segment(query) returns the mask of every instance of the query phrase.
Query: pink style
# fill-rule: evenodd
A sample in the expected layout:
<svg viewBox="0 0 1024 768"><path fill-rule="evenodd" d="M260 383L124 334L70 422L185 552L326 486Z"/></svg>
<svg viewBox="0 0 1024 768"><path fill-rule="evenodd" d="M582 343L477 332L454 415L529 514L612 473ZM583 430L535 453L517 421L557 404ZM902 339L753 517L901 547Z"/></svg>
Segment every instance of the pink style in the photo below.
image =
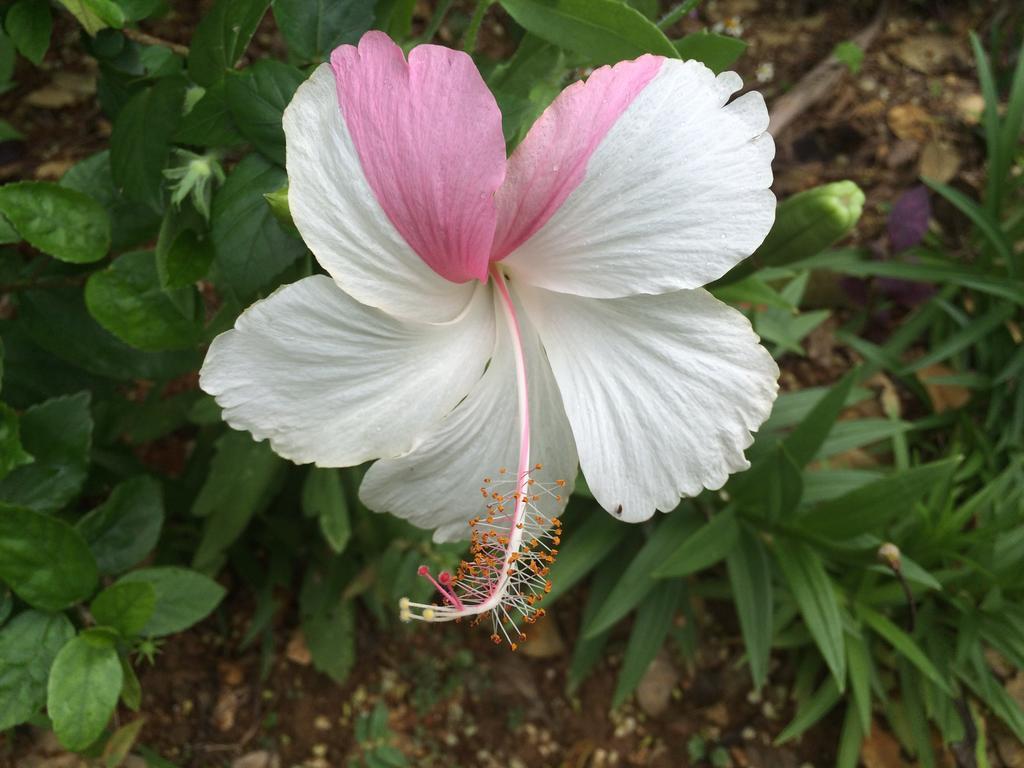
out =
<svg viewBox="0 0 1024 768"><path fill-rule="evenodd" d="M503 259L542 228L585 178L588 162L611 128L658 73L665 59L650 55L594 71L587 80L567 87L544 113L507 161L499 108L469 56L441 46L421 45L412 50L407 62L400 47L382 32L370 32L355 46L341 46L331 55L341 113L369 186L391 224L422 260L440 276L452 282L487 281L490 262Z"/></svg>

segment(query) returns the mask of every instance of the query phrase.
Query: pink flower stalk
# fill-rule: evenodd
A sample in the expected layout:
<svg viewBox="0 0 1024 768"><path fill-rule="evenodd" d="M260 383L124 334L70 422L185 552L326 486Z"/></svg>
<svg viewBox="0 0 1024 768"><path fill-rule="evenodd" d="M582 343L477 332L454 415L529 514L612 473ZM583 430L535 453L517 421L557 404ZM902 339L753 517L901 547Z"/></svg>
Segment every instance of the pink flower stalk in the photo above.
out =
<svg viewBox="0 0 1024 768"><path fill-rule="evenodd" d="M733 72L716 76L702 64L649 56L599 69L555 98L511 157L506 157L498 107L467 54L425 44L405 55L384 33L370 32L356 46L342 46L300 87L284 115L290 205L297 228L327 274L305 278L254 304L210 346L200 383L223 406L225 419L294 461L336 468L376 459L359 488L363 503L433 529L437 540L461 538L472 520L472 555L456 575L422 573L438 590L440 605L401 604L402 617L437 621L493 615L496 640L518 641L517 620L533 621L559 537L558 514L566 503L579 464L598 503L624 520L641 521L749 466L743 453L775 401L778 369L743 316L701 289L755 250L774 221L771 163L774 151L763 99L754 92L729 101L742 83ZM497 484L478 481L501 467ZM542 455L547 483L537 479Z"/></svg>

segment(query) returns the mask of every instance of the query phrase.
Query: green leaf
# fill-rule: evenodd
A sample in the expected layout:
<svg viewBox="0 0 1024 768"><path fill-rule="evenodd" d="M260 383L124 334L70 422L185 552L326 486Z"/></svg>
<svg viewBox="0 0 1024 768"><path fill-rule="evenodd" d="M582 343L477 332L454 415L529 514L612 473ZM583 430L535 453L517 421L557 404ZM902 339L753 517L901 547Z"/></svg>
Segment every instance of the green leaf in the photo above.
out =
<svg viewBox="0 0 1024 768"><path fill-rule="evenodd" d="M798 520L800 529L823 537L839 540L850 538L865 533L874 533L882 537L886 526L892 520L905 518L914 504L932 488L950 475L959 463L958 457L896 472L887 477L862 486L839 497L819 504Z"/></svg>
<svg viewBox="0 0 1024 768"><path fill-rule="evenodd" d="M943 675L913 639L905 632L894 624L886 617L867 605L859 603L857 607L857 614L871 629L884 639L900 654L947 695L954 695L948 679Z"/></svg>
<svg viewBox="0 0 1024 768"><path fill-rule="evenodd" d="M621 544L625 532L624 526L602 511L595 510L585 521L562 542L556 562L552 565L549 576L553 590L544 598L547 604L551 603L589 573L617 544Z"/></svg>
<svg viewBox="0 0 1024 768"><path fill-rule="evenodd" d="M656 25L634 9L614 0L501 0L501 4L513 19L528 31L556 45L586 56L592 65L597 66L635 58L645 53L652 53L671 58L679 58L675 48Z"/></svg>
<svg viewBox="0 0 1024 768"><path fill-rule="evenodd" d="M121 657L120 659L123 675L122 689L120 695L121 701L130 709L137 712L141 706L141 700L142 694L140 682L131 664L127 658Z"/></svg>
<svg viewBox="0 0 1024 768"><path fill-rule="evenodd" d="M245 51L269 4L269 0L217 0L199 23L192 38L188 60L188 72L192 79L201 86L208 87L222 78L227 70L232 68Z"/></svg>
<svg viewBox="0 0 1024 768"><path fill-rule="evenodd" d="M12 88L14 84L10 82L14 72L15 62L16 57L15 48L9 37L0 30L0 94Z"/></svg>
<svg viewBox="0 0 1024 768"><path fill-rule="evenodd" d="M511 58L496 67L488 79L488 84L495 96L501 111L504 137L510 152L525 136L530 127L561 90L565 73L562 50L534 35L526 33Z"/></svg>
<svg viewBox="0 0 1024 768"><path fill-rule="evenodd" d="M417 0L377 0L375 27L384 31L393 39L400 39L408 37L411 33L412 18Z"/></svg>
<svg viewBox="0 0 1024 768"><path fill-rule="evenodd" d="M223 285L240 300L250 299L259 291L267 287L276 276L306 251L302 242L286 234L276 220L262 195L282 187L286 180L285 172L257 155L252 153L240 162L214 197L212 219L212 228L216 263Z"/></svg>
<svg viewBox="0 0 1024 768"><path fill-rule="evenodd" d="M273 451L267 441L255 442L248 433L229 430L217 442L217 452L211 463L208 475L192 507L193 515L208 518L202 539L195 553L193 563L194 567L204 570L213 568L224 551L244 530L253 516L266 507L272 499L272 492L284 469L284 462Z"/></svg>
<svg viewBox="0 0 1024 768"><path fill-rule="evenodd" d="M214 259L214 245L205 221L192 205L187 204L178 210L173 207L168 208L161 226L155 251L156 265L160 285L169 290L189 287L206 276Z"/></svg>
<svg viewBox="0 0 1024 768"><path fill-rule="evenodd" d="M91 511L78 522L77 527L87 542L96 559L101 574L114 574L122 572L135 565L148 555L156 545L165 518L160 483L148 477L136 477L119 484L104 503Z"/></svg>
<svg viewBox="0 0 1024 768"><path fill-rule="evenodd" d="M0 579L7 583L15 594L34 607L44 610L56 611L72 606L91 595L98 581L97 567L85 541L79 532L63 521L31 510L0 505Z"/></svg>
<svg viewBox="0 0 1024 768"><path fill-rule="evenodd" d="M63 507L78 494L86 478L92 435L93 424L89 408L90 396L87 391L75 395L55 398L27 409L20 419L21 440L26 451L33 456L34 462L16 468L0 481L0 500L37 510L48 511Z"/></svg>
<svg viewBox="0 0 1024 768"><path fill-rule="evenodd" d="M0 732L25 722L38 712L45 700L47 681L53 661L62 647L75 633L74 627L63 613L45 613L28 609L20 613L0 630Z"/></svg>
<svg viewBox="0 0 1024 768"><path fill-rule="evenodd" d="M108 268L91 274L85 286L85 301L91 315L107 330L126 343L145 351L160 351L193 348L200 339L203 329L194 317L202 308L192 287L166 290L160 285L155 254L149 251L138 251L120 255Z"/></svg>
<svg viewBox="0 0 1024 768"><path fill-rule="evenodd" d="M607 557L590 581L586 603L581 620L581 631L573 649L571 662L566 677L566 688L570 695L576 692L591 670L600 660L611 630L606 630L591 637L583 637L582 628L590 625L604 604L605 600L617 583L628 563L633 561L635 550L628 547L615 555Z"/></svg>
<svg viewBox="0 0 1024 768"><path fill-rule="evenodd" d="M803 420L783 441L784 446L797 465L801 467L806 466L816 455L831 431L850 394L856 375L851 372L831 388L826 395L819 400Z"/></svg>
<svg viewBox="0 0 1024 768"><path fill-rule="evenodd" d="M853 421L842 421L837 423L821 447L816 458L824 458L885 440L904 433L911 429L912 425L903 421L891 419L864 418Z"/></svg>
<svg viewBox="0 0 1024 768"><path fill-rule="evenodd" d="M275 20L288 45L290 56L305 62L320 62L336 47L345 43L356 43L363 33L370 29L374 21L374 0L273 0L272 6Z"/></svg>
<svg viewBox="0 0 1024 768"><path fill-rule="evenodd" d="M355 613L353 604L350 600L339 599L307 614L302 617L302 628L315 668L326 674L338 683L344 683L354 666L356 656L355 643Z"/></svg>
<svg viewBox="0 0 1024 768"><path fill-rule="evenodd" d="M226 102L234 123L241 134L261 152L280 166L284 166L285 154L285 139L282 124L282 116L285 108L304 79L303 73L296 68L282 62L267 59L259 61L242 72L232 72L225 78L225 92Z"/></svg>
<svg viewBox="0 0 1024 768"><path fill-rule="evenodd" d="M125 17L119 5L111 0L58 0L62 5L76 18L90 36L94 36L100 31L108 27L120 28L124 25Z"/></svg>
<svg viewBox="0 0 1024 768"><path fill-rule="evenodd" d="M110 163L110 150L105 150L78 162L68 170L60 181L60 185L78 191L91 197L102 205L107 212L111 223L111 247L116 251L121 251L151 239L159 223L159 217L152 209L126 199L115 188Z"/></svg>
<svg viewBox="0 0 1024 768"><path fill-rule="evenodd" d="M834 586L826 571L820 558L813 550L801 543L779 540L775 542L776 558L808 629L833 675L840 692L845 685L846 659L841 617Z"/></svg>
<svg viewBox="0 0 1024 768"><path fill-rule="evenodd" d="M49 45L52 27L52 20L49 4L38 0L19 0L7 11L4 24L7 32L19 52L36 66L40 65Z"/></svg>
<svg viewBox="0 0 1024 768"><path fill-rule="evenodd" d="M697 531L684 539L654 571L652 575L656 578L661 579L688 575L707 567L723 559L735 547L739 534L739 526L733 509L725 509L717 514Z"/></svg>
<svg viewBox="0 0 1024 768"><path fill-rule="evenodd" d="M684 589L683 581L673 580L660 582L639 607L623 659L612 702L613 709L619 707L634 690L660 649L670 629Z"/></svg>
<svg viewBox="0 0 1024 768"><path fill-rule="evenodd" d="M91 603L90 610L97 624L114 628L124 637L128 638L138 635L147 624L153 614L156 603L156 592L153 585L144 581L117 583L103 590Z"/></svg>
<svg viewBox="0 0 1024 768"><path fill-rule="evenodd" d="M197 350L155 353L142 351L125 344L101 327L86 310L81 288L68 287L59 289L27 291L19 297L19 322L33 343L52 355L90 373L115 380L154 379L169 379L198 369L201 359Z"/></svg>
<svg viewBox="0 0 1024 768"><path fill-rule="evenodd" d="M182 631L202 620L219 604L225 593L225 589L208 577L198 572L184 568L169 566L161 566L129 572L120 578L116 584L144 582L153 586L156 596L156 602L152 615L139 634L158 637Z"/></svg>
<svg viewBox="0 0 1024 768"><path fill-rule="evenodd" d="M5 404L0 403L0 479L6 476L11 470L34 461L33 457L24 450L20 438L19 422L16 412Z"/></svg>
<svg viewBox="0 0 1024 768"><path fill-rule="evenodd" d="M114 181L128 199L147 206L155 211L161 211L163 207L163 171L167 164L171 147L171 140L182 114L185 84L180 78L163 78L152 86L134 95L120 111L115 119L110 141L110 161Z"/></svg>
<svg viewBox="0 0 1024 768"><path fill-rule="evenodd" d="M339 472L334 469L314 468L309 470L303 486L302 499L303 510L307 517L318 517L322 533L333 551L337 554L343 552L351 536L351 527L348 508Z"/></svg>
<svg viewBox="0 0 1024 768"><path fill-rule="evenodd" d="M769 520L779 520L791 516L801 501L803 494L803 474L783 444L779 444L766 455L756 460L753 467L748 471L736 476L730 483L729 490L737 505Z"/></svg>
<svg viewBox="0 0 1024 768"><path fill-rule="evenodd" d="M183 117L174 135L174 141L203 147L230 146L241 144L244 140L232 118L227 104L225 83L222 78L209 87L201 97Z"/></svg>
<svg viewBox="0 0 1024 768"><path fill-rule="evenodd" d="M81 193L50 182L24 181L0 186L0 211L23 239L39 250L62 261L74 263L89 263L104 258L110 245L110 221L104 208L93 199Z"/></svg>
<svg viewBox="0 0 1024 768"><path fill-rule="evenodd" d="M585 624L581 631L585 637L592 638L609 629L624 616L635 608L640 602L658 583L653 574L656 568L667 560L674 551L700 528L700 521L687 510L678 510L659 523L657 527L638 554L634 557L594 617Z"/></svg>
<svg viewBox="0 0 1024 768"><path fill-rule="evenodd" d="M5 120L0 119L0 141L20 141L24 139L24 135ZM18 239L15 232L4 219L0 218L0 244L17 242ZM2 83L0 83L0 92L2 92ZM4 239L9 237L14 237L14 239Z"/></svg>
<svg viewBox="0 0 1024 768"><path fill-rule="evenodd" d="M850 73L855 75L859 73L864 59L865 53L862 47L853 41L845 41L836 45L832 54L835 59L846 66Z"/></svg>
<svg viewBox="0 0 1024 768"><path fill-rule="evenodd" d="M840 690L834 678L830 677L824 681L815 693L800 706L793 719L774 741L774 745L780 745L798 737L822 719L840 700Z"/></svg>
<svg viewBox="0 0 1024 768"><path fill-rule="evenodd" d="M874 671L869 649L864 638L859 634L847 634L846 645L852 704L858 716L861 728L864 733L870 732L871 726L871 687L874 676Z"/></svg>
<svg viewBox="0 0 1024 768"><path fill-rule="evenodd" d="M699 32L692 33L681 39L673 42L679 57L685 60L696 60L702 62L717 74L729 68L745 51L747 47L747 43L740 39L703 30Z"/></svg>
<svg viewBox="0 0 1024 768"><path fill-rule="evenodd" d="M122 671L117 652L112 644L94 636L82 635L71 640L62 648L53 664L48 684L47 711L53 723L53 728L60 742L69 750L80 751L90 746L102 733L116 706L122 684Z"/></svg>
<svg viewBox="0 0 1024 768"><path fill-rule="evenodd" d="M774 596L772 584L772 573L767 551L755 533L742 528L735 547L729 552L726 562L733 597L747 653L747 658L755 688L760 689L767 680L769 659L773 635Z"/></svg>

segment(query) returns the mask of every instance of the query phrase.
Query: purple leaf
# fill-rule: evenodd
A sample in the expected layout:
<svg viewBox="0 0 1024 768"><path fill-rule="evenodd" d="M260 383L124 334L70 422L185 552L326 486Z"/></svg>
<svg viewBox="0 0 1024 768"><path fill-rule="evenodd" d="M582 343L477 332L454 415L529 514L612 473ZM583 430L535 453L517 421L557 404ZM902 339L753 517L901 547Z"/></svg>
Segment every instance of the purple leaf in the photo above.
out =
<svg viewBox="0 0 1024 768"><path fill-rule="evenodd" d="M931 210L928 188L919 184L907 191L899 197L891 209L888 219L888 232L892 253L899 253L920 243L927 231Z"/></svg>

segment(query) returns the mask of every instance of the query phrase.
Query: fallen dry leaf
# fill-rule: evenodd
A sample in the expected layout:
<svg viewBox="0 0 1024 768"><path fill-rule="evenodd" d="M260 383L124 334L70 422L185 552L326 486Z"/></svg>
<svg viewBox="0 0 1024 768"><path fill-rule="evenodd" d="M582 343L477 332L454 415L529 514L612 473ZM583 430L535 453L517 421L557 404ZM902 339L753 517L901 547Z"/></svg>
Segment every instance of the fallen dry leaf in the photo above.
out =
<svg viewBox="0 0 1024 768"><path fill-rule="evenodd" d="M887 115L887 122L890 128L899 139L914 141L922 144L928 141L931 136L933 125L931 116L921 106L911 103L896 105L890 108Z"/></svg>
<svg viewBox="0 0 1024 768"><path fill-rule="evenodd" d="M518 644L518 651L530 658L550 658L565 653L565 644L557 625L549 611L547 615L535 624L524 629L528 640Z"/></svg>
<svg viewBox="0 0 1024 768"><path fill-rule="evenodd" d="M637 702L641 710L649 716L656 717L662 714L668 709L671 699L671 694L678 681L678 673L663 649L651 662L637 687L636 696Z"/></svg>
<svg viewBox="0 0 1024 768"><path fill-rule="evenodd" d="M909 764L905 762L902 756L898 742L887 732L882 729L874 722L870 735L863 742L861 748L861 759L865 768L910 768Z"/></svg>
<svg viewBox="0 0 1024 768"><path fill-rule="evenodd" d="M955 410L965 405L970 399L971 395L969 390L962 386L940 383L935 383L934 379L956 374L951 368L941 364L935 364L916 370L915 375L924 387L932 402L935 413L939 414L951 410Z"/></svg>
<svg viewBox="0 0 1024 768"><path fill-rule="evenodd" d="M302 666L308 666L312 661L312 657L302 630L299 628L294 631L290 638L286 647L285 656L291 661Z"/></svg>
<svg viewBox="0 0 1024 768"><path fill-rule="evenodd" d="M958 49L955 41L951 38L943 35L933 34L926 34L905 39L892 50L896 58L908 67L925 74L933 74L944 71L946 67L958 54Z"/></svg>
<svg viewBox="0 0 1024 768"><path fill-rule="evenodd" d="M933 141L927 144L922 152L919 165L919 173L923 177L943 183L947 183L955 177L960 168L961 162L961 157L954 146L943 142Z"/></svg>

